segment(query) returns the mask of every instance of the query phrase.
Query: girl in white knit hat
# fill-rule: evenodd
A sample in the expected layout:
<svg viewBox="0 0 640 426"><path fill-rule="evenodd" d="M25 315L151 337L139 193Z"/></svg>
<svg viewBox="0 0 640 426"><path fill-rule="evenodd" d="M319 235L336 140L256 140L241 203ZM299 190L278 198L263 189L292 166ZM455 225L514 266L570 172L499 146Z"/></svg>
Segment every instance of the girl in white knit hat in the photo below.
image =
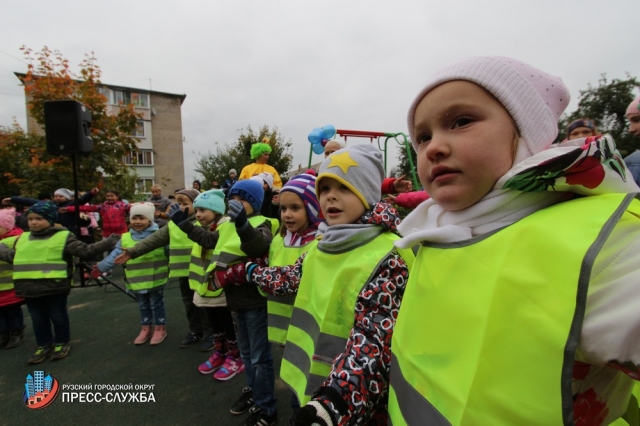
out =
<svg viewBox="0 0 640 426"><path fill-rule="evenodd" d="M139 334L134 340L134 345L141 345L150 340L150 345L159 345L166 337L166 316L163 292L168 279L168 260L165 247L160 247L134 259L128 260L125 264L126 286L127 290L134 293L139 306L141 318L141 330ZM99 263L92 272L92 277L99 278L103 272L109 271L115 267L115 260L125 249L133 247L139 241L158 231L159 227L154 221L155 217L155 207L152 202L131 203L130 211L130 232L124 233L111 254Z"/></svg>
<svg viewBox="0 0 640 426"><path fill-rule="evenodd" d="M417 155L419 179L432 198L422 203L398 226L403 237L396 246L419 248L407 285L397 288L386 312L362 313L368 327L356 325L344 353L337 358L328 380L316 391L314 399L296 413L294 425L365 424L375 409L388 408L389 423L396 425L494 425L609 424L626 413L634 380L640 378L640 261L640 204L632 197L638 190L608 134L551 145L558 133L557 120L569 101L569 92L560 79L517 60L503 57L474 57L446 67L433 76L415 98L408 115L409 132ZM379 327L394 331L384 342L375 338Z"/></svg>

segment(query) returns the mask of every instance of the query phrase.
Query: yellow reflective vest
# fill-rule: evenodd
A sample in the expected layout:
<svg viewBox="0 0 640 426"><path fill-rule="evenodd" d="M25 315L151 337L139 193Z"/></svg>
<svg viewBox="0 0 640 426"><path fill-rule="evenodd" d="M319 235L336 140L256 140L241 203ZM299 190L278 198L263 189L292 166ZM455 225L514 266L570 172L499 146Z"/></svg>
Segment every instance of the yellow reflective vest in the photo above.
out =
<svg viewBox="0 0 640 426"><path fill-rule="evenodd" d="M363 245L345 252L334 254L321 251L316 244L309 251L303 262L301 279L288 332L280 373L281 379L291 387L302 405L309 401L313 393L328 377L334 360L345 348L347 340L354 323L354 311L358 295L364 286L371 280L379 265L394 249L394 243L399 237L389 232L385 232ZM409 250L398 250L409 267L413 262L413 253Z"/></svg>
<svg viewBox="0 0 640 426"><path fill-rule="evenodd" d="M209 266L213 252L213 250L207 250L204 259L202 257L202 247L198 244L194 242L191 253L191 259L189 267L189 286L191 290L197 291L205 281L205 267Z"/></svg>
<svg viewBox="0 0 640 426"><path fill-rule="evenodd" d="M222 293L222 289L214 291L208 289L209 282L212 278L211 273L219 266L225 269L230 266L247 258L247 255L240 249L241 243L240 238L236 232L235 223L228 221L221 224L217 229L219 236L216 246L213 250L210 263L206 270L204 280L197 290L198 294L204 297L219 297ZM259 227L268 219L261 215L256 215L248 219L249 223L255 228ZM275 234L278 226L277 221L271 221L272 232Z"/></svg>
<svg viewBox="0 0 640 426"><path fill-rule="evenodd" d="M64 259L64 250L69 233L67 230L57 232L46 239L30 240L30 232L23 233L16 244L16 250L14 259L13 274L13 281L27 279L66 279L71 277L72 270Z"/></svg>
<svg viewBox="0 0 640 426"><path fill-rule="evenodd" d="M626 209L640 214L640 204L628 194L610 194L575 199L546 208L495 232L453 244L422 244L407 285L393 335L389 409L390 420L393 425L573 425L572 374L576 348L580 334L592 266L603 244Z"/></svg>
<svg viewBox="0 0 640 426"><path fill-rule="evenodd" d="M10 290L14 288L13 277L13 265L6 262L0 261L0 291ZM0 240L0 244L4 244L7 248L13 249L19 236L12 236Z"/></svg>
<svg viewBox="0 0 640 426"><path fill-rule="evenodd" d="M270 341L284 345L286 341L286 336L294 305L296 295L276 296L268 294L267 299L268 323L268 337ZM317 244L317 239L302 246L289 247L284 245L284 240L282 236L278 234L273 240L269 252L269 267L293 265L301 255Z"/></svg>
<svg viewBox="0 0 640 426"><path fill-rule="evenodd" d="M164 247L160 247L135 259L130 259L125 263L126 283L127 289L133 291L149 290L163 285L167 283L169 271L167 260L167 256L165 254ZM128 232L121 235L121 247L124 249L131 248L136 245L136 241L132 238L131 233Z"/></svg>
<svg viewBox="0 0 640 426"><path fill-rule="evenodd" d="M188 238L187 234L180 229L172 220L167 223L170 240L169 245L169 278L182 277L187 277L189 274L189 264L191 257L191 253L194 243ZM197 222L194 226L200 226Z"/></svg>

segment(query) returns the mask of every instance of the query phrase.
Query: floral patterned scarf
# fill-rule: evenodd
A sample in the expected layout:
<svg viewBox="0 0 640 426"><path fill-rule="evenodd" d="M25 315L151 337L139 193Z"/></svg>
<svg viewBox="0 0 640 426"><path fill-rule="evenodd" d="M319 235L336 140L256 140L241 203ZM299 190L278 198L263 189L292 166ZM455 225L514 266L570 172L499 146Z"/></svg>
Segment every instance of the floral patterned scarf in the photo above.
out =
<svg viewBox="0 0 640 426"><path fill-rule="evenodd" d="M446 211L432 199L425 201L406 217L398 229L404 237L395 244L399 247L407 248L423 241L447 243L465 240L504 227L537 211L563 201L579 196L597 195L607 193L627 193L640 192L615 145L611 135L600 135L562 142L536 154L515 165L497 181L493 189L477 203L462 211Z"/></svg>

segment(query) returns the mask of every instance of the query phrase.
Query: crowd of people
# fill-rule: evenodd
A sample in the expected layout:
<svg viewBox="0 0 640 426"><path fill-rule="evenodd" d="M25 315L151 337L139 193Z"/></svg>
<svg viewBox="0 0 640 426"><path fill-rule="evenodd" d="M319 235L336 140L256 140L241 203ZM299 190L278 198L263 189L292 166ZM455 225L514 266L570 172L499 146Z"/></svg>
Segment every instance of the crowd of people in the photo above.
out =
<svg viewBox="0 0 640 426"><path fill-rule="evenodd" d="M228 180L205 191L198 181L166 198L158 185L147 202L128 203L114 190L106 190L103 204L90 204L99 192L96 187L78 199L82 218L77 226L72 191L58 188L52 200L8 197L2 203L29 208L22 216L12 207L0 210L0 346L11 349L23 343L25 326L21 305L26 303L38 347L28 363L62 359L69 354L70 328L66 305L76 259L97 261L89 275L97 281L120 263L125 267L126 287L137 299L141 325L134 345L160 345L167 336L163 290L169 279L178 279L188 330L180 347L199 346L212 353L196 369L223 382L245 372L245 387L228 411L234 415L250 412L243 425L274 425L278 420L272 343L285 346L279 377L291 388L292 426L466 424L639 424L636 380L640 380L640 261L640 204L635 198L640 177L640 150L622 160L610 135L599 134L593 120L583 117L569 124L566 140L555 144L559 119L571 96L562 80L510 57L473 57L439 70L419 91L408 112L408 131L417 156L417 173L423 189L415 190L405 177L385 178L381 153L372 145L345 146L336 140L325 143L325 159L318 168L283 181L268 161L271 147L263 142L252 145L250 166L228 170ZM629 132L640 138L640 97L628 105ZM100 223L103 238L96 243L88 230ZM411 210L403 219L396 206Z"/></svg>

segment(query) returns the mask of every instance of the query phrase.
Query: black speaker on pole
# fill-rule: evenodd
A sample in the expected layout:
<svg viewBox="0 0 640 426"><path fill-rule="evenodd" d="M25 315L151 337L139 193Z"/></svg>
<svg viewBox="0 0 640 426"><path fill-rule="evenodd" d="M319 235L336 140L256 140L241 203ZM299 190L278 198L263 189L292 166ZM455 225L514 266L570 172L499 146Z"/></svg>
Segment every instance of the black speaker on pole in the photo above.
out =
<svg viewBox="0 0 640 426"><path fill-rule="evenodd" d="M44 101L44 108L47 153L55 155L81 153L90 153L93 149L93 141L90 136L91 112L82 104L75 100L56 100L54 101Z"/></svg>

